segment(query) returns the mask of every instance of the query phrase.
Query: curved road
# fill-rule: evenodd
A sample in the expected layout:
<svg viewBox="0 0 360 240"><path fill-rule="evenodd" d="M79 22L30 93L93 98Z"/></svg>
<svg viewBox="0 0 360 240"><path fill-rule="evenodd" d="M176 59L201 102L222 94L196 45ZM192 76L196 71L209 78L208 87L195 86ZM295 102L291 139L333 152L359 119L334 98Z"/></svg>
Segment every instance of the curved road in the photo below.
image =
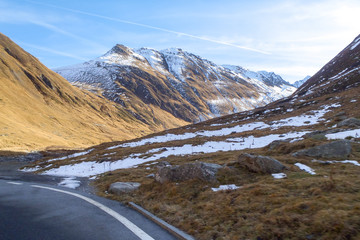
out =
<svg viewBox="0 0 360 240"><path fill-rule="evenodd" d="M104 239L108 240L117 239L125 240L129 239L164 239L168 240L177 239L165 230L135 211L125 206L118 202L105 199L83 191L82 192L52 185L44 184L40 181L32 182L28 182L19 176L11 177L0 174L0 240L29 240L33 239L50 240L69 240L73 239L80 240L95 240Z"/></svg>

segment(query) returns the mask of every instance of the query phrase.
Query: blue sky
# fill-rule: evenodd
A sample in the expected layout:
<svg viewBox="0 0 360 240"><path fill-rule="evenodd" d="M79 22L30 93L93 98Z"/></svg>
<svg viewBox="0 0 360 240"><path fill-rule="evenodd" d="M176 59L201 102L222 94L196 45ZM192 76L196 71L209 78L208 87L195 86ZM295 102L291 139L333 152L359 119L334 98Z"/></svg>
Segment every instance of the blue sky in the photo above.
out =
<svg viewBox="0 0 360 240"><path fill-rule="evenodd" d="M274 71L290 82L301 79L308 75L313 75L325 64L354 39L360 32L360 1L356 0L294 1L276 0L272 1L258 0L249 1L241 0L178 0L170 1L150 0L101 0L59 0L55 1L35 0L0 0L0 31L43 62L48 68L53 68L82 62L102 55L118 43L134 48L149 47L160 50L165 48L178 47L212 61L217 64L232 64L255 70Z"/></svg>

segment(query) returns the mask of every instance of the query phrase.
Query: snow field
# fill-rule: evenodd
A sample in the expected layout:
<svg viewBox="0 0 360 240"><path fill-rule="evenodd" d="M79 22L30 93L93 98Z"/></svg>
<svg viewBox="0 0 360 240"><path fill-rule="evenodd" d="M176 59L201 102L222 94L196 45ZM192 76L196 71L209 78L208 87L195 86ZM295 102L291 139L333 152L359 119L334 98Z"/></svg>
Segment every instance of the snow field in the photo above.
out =
<svg viewBox="0 0 360 240"><path fill-rule="evenodd" d="M312 114L296 116L287 118L280 120L272 122L272 125L262 122L256 122L240 125L232 127L225 127L221 129L217 130L198 131L193 133L175 134L168 134L161 136L157 136L143 139L138 141L117 145L107 148L107 150L123 147L136 147L146 145L144 144L161 143L171 141L191 139L199 136L202 137L209 137L224 136L229 135L235 132L242 132L265 129L268 128L273 129L277 129L281 127L292 126L297 127L317 124L324 119L321 118L332 108L336 108L342 105L335 104L328 106L323 106L323 109L317 111L311 112Z"/></svg>
<svg viewBox="0 0 360 240"><path fill-rule="evenodd" d="M233 138L229 138L223 141L209 141L199 145L185 144L177 147L155 148L143 153L132 154L120 160L111 162L97 162L93 161L76 163L72 165L67 165L47 170L43 174L62 176L69 176L88 177L119 169L135 167L140 164L154 161L171 156L180 156L210 153L221 151L232 151L255 148L261 148L266 146L276 140L283 140L287 139L291 141L296 141L302 138L306 134L310 131L303 131L301 132L291 132L284 134L270 134L265 136L257 137L252 136ZM317 123L323 120L322 117L332 108L341 106L337 104L327 106L323 106L321 110L311 112L311 114L291 117L267 124L263 122L256 122L230 127L226 127L216 130L198 131L194 133L174 134L169 134L147 138L137 141L109 147L108 150L123 147L136 147L151 143L163 143L171 141L190 139L198 136L203 137L212 137L229 135L235 132L243 132L255 130L269 129L276 129L285 126L304 126ZM93 149L70 155L60 158L49 160L49 162L85 155L91 152ZM311 168L299 163L298 167L310 173L315 173ZM33 169L26 169L26 171L39 170L38 167ZM140 155L151 155L144 158Z"/></svg>
<svg viewBox="0 0 360 240"><path fill-rule="evenodd" d="M250 136L242 138L230 138L223 141L209 141L200 145L195 145L187 144L178 147L160 148L152 149L145 153L137 154L133 154L121 160L110 162L94 162L96 161L78 163L71 165L67 165L47 170L42 173L47 175L68 176L87 177L100 174L118 169L130 168L148 162L156 161L162 158L168 157L172 155L177 156L192 155L202 153L211 153L221 151L233 151L251 148L259 148L264 147L276 140L301 137L309 132L305 131L303 132L296 132L284 134L275 134L259 137ZM149 154L154 153L149 157L143 158L139 157L144 154Z"/></svg>

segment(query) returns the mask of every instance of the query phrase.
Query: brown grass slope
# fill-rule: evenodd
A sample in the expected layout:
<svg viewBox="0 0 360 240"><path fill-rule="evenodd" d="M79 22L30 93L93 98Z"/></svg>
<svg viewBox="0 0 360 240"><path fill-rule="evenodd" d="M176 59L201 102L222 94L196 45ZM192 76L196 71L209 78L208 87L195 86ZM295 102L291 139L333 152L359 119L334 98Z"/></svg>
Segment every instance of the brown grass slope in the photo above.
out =
<svg viewBox="0 0 360 240"><path fill-rule="evenodd" d="M78 89L70 84L60 76L47 68L33 56L26 52L1 33L0 35L0 150L37 150L49 147L81 148L107 141L130 139L153 132L185 124L185 122L174 118L169 114L161 113L164 119L168 120L166 125L153 123L147 125L139 121L120 107L89 92Z"/></svg>
<svg viewBox="0 0 360 240"><path fill-rule="evenodd" d="M99 195L125 202L132 201L140 205L169 222L191 234L198 239L310 239L360 239L360 167L347 163L331 163L312 162L313 157L293 156L293 152L331 142L321 135L306 136L303 140L292 142L284 141L274 145L256 149L246 149L239 151L223 151L212 153L200 153L181 156L169 156L158 161L167 161L174 165L200 161L222 164L226 166L217 175L218 183L208 183L197 180L190 180L182 182L161 184L146 175L157 173L157 167L151 162L139 165L135 168L113 170L100 175L95 182ZM352 117L360 119L360 73L356 70L352 78L341 77L333 78L340 72L350 69L354 62L345 55L351 54L358 61L359 48L355 48L336 61L344 67L333 71L326 64L328 84L324 85L313 77L307 86L321 86L322 93L317 95L315 90L310 94L296 95L261 108L246 112L226 116L152 135L164 135L168 133L179 134L204 130L215 130L256 121L262 121L268 124L283 119L304 114L309 115L326 106L335 104L339 107L333 108L323 116L323 120L317 124L297 127L292 126L232 133L226 136L208 137L198 137L180 141L171 141L164 143L150 143L136 147L108 148L120 142L106 143L96 146L92 152L84 156L66 159L65 161L39 162L43 167L49 168L81 162L85 156L87 161L116 161L135 153L151 156L150 150L168 148L189 144L196 145L211 141L224 141L230 137L263 136L274 134L283 134L291 132L307 131L311 132L332 130L342 131L354 128L349 126L338 127L337 123L346 118ZM274 179L271 175L251 172L235 163L241 153L249 153L270 156L280 161L288 167L286 179ZM109 185L117 181L134 181L142 184L139 190L119 196L107 193ZM360 161L360 138L351 139L352 152L348 159ZM216 187L220 184L234 184L243 188L232 191L213 192L210 187ZM305 164L315 170L316 175L311 175L294 166L297 162ZM354 46L354 42L348 46Z"/></svg>
<svg viewBox="0 0 360 240"><path fill-rule="evenodd" d="M297 90L292 96L302 96L308 98L313 97L317 97L325 94L329 94L337 92L340 92L353 87L359 86L360 58L360 44L357 43L360 41L360 35L354 39L354 41L350 44L321 69L312 77Z"/></svg>

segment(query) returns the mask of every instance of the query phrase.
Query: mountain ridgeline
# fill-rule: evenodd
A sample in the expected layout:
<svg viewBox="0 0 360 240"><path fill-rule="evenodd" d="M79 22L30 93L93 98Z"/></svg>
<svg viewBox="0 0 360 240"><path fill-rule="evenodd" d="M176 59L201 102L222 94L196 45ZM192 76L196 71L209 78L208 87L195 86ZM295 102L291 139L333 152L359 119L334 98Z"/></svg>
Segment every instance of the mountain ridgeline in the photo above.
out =
<svg viewBox="0 0 360 240"><path fill-rule="evenodd" d="M151 115L155 122L162 122L161 118L153 113L153 108L158 108L174 116L187 122L197 122L215 117L251 109L268 104L273 101L291 94L297 89L274 73L264 72L255 72L235 66L219 66L203 58L179 49L168 49L160 51L148 48L132 49L122 45L116 45L108 52L99 58L76 65L58 68L54 70L74 85L94 92L122 105L122 107L145 124Z"/></svg>
<svg viewBox="0 0 360 240"><path fill-rule="evenodd" d="M360 239L359 217L360 164L360 34L356 39L290 96L253 110L228 115L173 129L125 142L108 142L62 158L44 160L41 164L33 165L33 170L52 175L72 174L80 177L98 175L95 183L104 197L115 198L108 187L113 183L133 181L142 184L140 188L128 194L123 193L115 197L124 201L138 201L151 212L161 212L163 218L198 239L274 239L274 235L278 239ZM245 73L243 69L235 67L232 71ZM215 181L206 177L213 173ZM274 85L282 79L273 80ZM166 164L158 163L166 160ZM150 176L156 176L152 181Z"/></svg>
<svg viewBox="0 0 360 240"><path fill-rule="evenodd" d="M359 86L360 60L360 35L355 38L353 42L350 44L321 69L312 77L307 81L296 91L292 97L301 96L308 98L312 98L321 96L321 95L339 92Z"/></svg>
<svg viewBox="0 0 360 240"><path fill-rule="evenodd" d="M45 66L37 59L25 51L0 32L0 149L18 151L41 150L49 147L58 148L75 148L84 147L108 141L129 139L173 127L183 126L186 122L176 118L169 114L162 114L163 122L154 122L149 118L146 124L138 120L131 114L119 106L90 92L79 89L73 86L66 80Z"/></svg>

